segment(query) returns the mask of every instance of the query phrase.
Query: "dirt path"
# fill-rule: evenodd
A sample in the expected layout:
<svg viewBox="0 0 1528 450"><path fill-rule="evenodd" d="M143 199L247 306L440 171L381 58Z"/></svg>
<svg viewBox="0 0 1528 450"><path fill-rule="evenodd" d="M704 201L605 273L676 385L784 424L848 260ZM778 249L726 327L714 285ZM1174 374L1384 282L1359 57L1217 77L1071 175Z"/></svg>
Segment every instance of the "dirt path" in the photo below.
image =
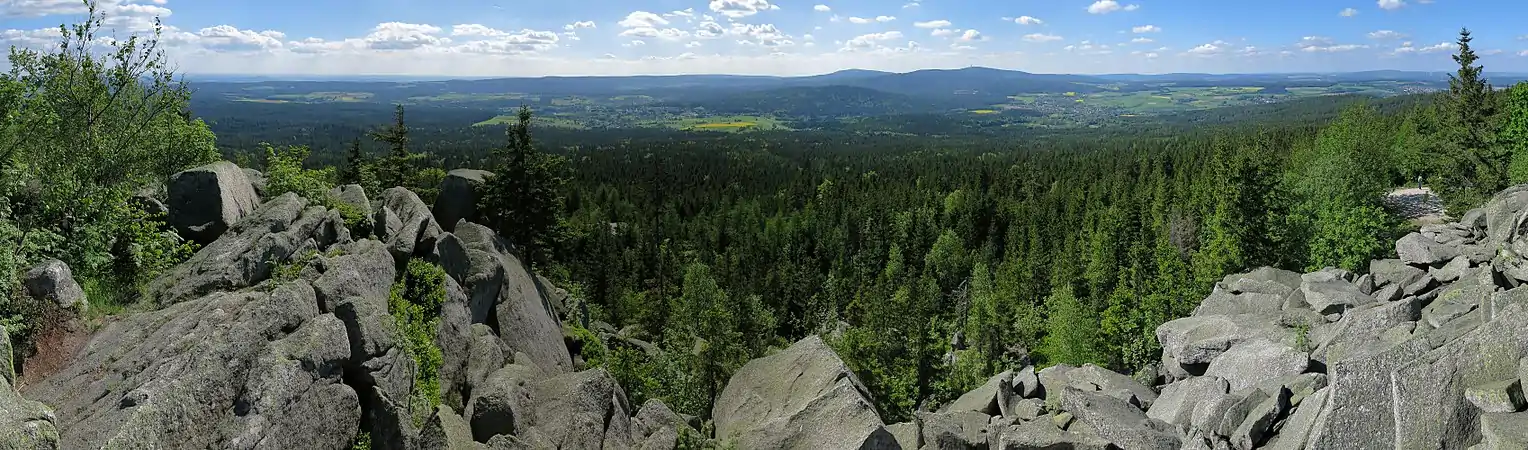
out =
<svg viewBox="0 0 1528 450"><path fill-rule="evenodd" d="M1424 187L1422 188L1403 188L1394 190L1387 194L1386 203L1401 216L1411 221L1415 224L1422 225L1443 223L1449 219L1439 198L1430 188Z"/></svg>

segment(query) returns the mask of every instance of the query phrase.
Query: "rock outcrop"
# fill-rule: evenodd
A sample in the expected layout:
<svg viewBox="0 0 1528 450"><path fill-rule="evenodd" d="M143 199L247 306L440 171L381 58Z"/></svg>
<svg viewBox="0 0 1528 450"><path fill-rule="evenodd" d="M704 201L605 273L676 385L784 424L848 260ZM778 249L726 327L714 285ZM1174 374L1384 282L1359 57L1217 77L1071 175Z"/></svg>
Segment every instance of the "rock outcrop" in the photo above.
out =
<svg viewBox="0 0 1528 450"><path fill-rule="evenodd" d="M445 231L453 232L458 221L478 221L477 204L482 193L483 186L494 174L488 171L469 169L457 169L449 172L441 182L439 198L432 209L435 218Z"/></svg>
<svg viewBox="0 0 1528 450"><path fill-rule="evenodd" d="M247 214L256 209L260 202L254 186L245 172L232 163L222 161L174 174L168 182L168 222L183 238L204 244L211 243Z"/></svg>
<svg viewBox="0 0 1528 450"><path fill-rule="evenodd" d="M740 448L806 449L881 449L900 448L894 436L886 429L870 399L868 391L837 355L818 336L811 336L774 355L752 360L736 372L716 400L712 413L718 441L735 443Z"/></svg>

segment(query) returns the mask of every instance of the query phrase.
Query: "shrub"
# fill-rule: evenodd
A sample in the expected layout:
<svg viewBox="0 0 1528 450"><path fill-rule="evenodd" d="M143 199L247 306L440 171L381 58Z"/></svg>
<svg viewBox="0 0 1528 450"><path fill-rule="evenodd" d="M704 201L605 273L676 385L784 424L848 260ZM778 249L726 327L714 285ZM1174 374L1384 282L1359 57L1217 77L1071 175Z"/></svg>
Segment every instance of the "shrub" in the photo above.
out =
<svg viewBox="0 0 1528 450"><path fill-rule="evenodd" d="M416 425L421 426L440 402L440 388L439 373L443 363L443 354L435 340L439 323L440 309L445 300L445 272L438 267L422 260L411 259L404 275L393 287L389 299L389 310L415 364L414 384L409 401L409 408Z"/></svg>

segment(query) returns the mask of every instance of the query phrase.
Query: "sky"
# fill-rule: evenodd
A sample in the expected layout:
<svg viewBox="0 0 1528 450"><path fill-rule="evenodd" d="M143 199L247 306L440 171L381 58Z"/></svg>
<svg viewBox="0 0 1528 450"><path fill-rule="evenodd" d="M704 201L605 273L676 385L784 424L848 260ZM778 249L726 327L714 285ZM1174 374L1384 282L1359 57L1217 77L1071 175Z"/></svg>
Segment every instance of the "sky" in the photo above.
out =
<svg viewBox="0 0 1528 450"><path fill-rule="evenodd" d="M188 74L486 76L709 74L809 75L854 68L896 71L981 66L1044 73L1174 73L1338 72L1383 69L1442 71L1457 69L1450 57L1459 28L1469 26L1487 72L1528 72L1528 1L1509 0L971 0L97 0L111 35L118 38L152 31L155 17L162 19L162 44L180 71ZM81 0L0 0L0 44L46 49L57 43L57 26L84 18Z"/></svg>

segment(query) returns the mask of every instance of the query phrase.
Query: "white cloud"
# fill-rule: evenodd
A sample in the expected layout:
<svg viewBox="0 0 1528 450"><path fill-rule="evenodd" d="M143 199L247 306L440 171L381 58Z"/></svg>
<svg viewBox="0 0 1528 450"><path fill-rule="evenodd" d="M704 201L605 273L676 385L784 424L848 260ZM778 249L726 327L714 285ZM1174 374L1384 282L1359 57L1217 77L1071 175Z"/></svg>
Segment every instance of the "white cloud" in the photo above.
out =
<svg viewBox="0 0 1528 450"><path fill-rule="evenodd" d="M695 16L693 8L687 8L683 10L676 10L662 15L666 18L673 17L679 17L684 18L687 22L693 20Z"/></svg>
<svg viewBox="0 0 1528 450"><path fill-rule="evenodd" d="M888 31L881 33L873 33L861 35L851 39L844 43L843 51L860 51L873 49L881 47L883 42L893 40L897 40L903 38L903 34L898 31Z"/></svg>
<svg viewBox="0 0 1528 450"><path fill-rule="evenodd" d="M829 12L833 10L829 7L829 6L821 4L817 4L819 5L815 5L813 9L818 12Z"/></svg>
<svg viewBox="0 0 1528 450"><path fill-rule="evenodd" d="M763 11L774 10L780 9L779 6L771 4L768 0L711 0L709 4L709 9L714 12L733 19L751 16Z"/></svg>
<svg viewBox="0 0 1528 450"><path fill-rule="evenodd" d="M1459 48L1457 44L1450 42L1444 42L1434 45L1420 48L1417 52L1424 53L1432 53L1449 51L1449 52L1457 50Z"/></svg>
<svg viewBox="0 0 1528 450"><path fill-rule="evenodd" d="M1105 14L1120 10L1121 6L1116 0L1100 0L1090 5L1087 9L1088 12L1094 14Z"/></svg>
<svg viewBox="0 0 1528 450"><path fill-rule="evenodd" d="M1399 9L1405 6L1406 4L1405 0L1378 0L1377 4L1379 8L1387 10L1394 10Z"/></svg>
<svg viewBox="0 0 1528 450"><path fill-rule="evenodd" d="M1484 56L1492 56L1500 54L1504 52L1504 50L1498 49L1487 49L1489 50L1484 50L1478 53Z"/></svg>
<svg viewBox="0 0 1528 450"><path fill-rule="evenodd" d="M1042 24L1045 22L1035 17L1027 16L1021 16L1012 20L1016 23L1023 25L1037 25Z"/></svg>
<svg viewBox="0 0 1528 450"><path fill-rule="evenodd" d="M1196 56L1211 56L1223 53L1231 44L1221 40L1217 40L1212 42L1195 47L1186 51L1185 54Z"/></svg>
<svg viewBox="0 0 1528 450"><path fill-rule="evenodd" d="M452 49L460 52L505 55L523 55L546 51L559 46L559 35L552 31L543 31L524 29L517 32L501 32L494 29L490 39L468 41Z"/></svg>
<svg viewBox="0 0 1528 450"><path fill-rule="evenodd" d="M276 31L266 31L258 32L251 30L242 30L229 25L219 25L212 27L204 28L195 33L198 39L198 43L207 48L230 50L263 50L274 49L283 47L282 39L286 37L284 33Z"/></svg>
<svg viewBox="0 0 1528 450"><path fill-rule="evenodd" d="M1041 33L1035 33L1023 36L1023 40L1031 42L1048 42L1062 40L1064 37Z"/></svg>
<svg viewBox="0 0 1528 450"><path fill-rule="evenodd" d="M1129 41L1132 43L1151 43L1155 41L1151 39L1144 37L1138 37Z"/></svg>
<svg viewBox="0 0 1528 450"><path fill-rule="evenodd" d="M595 22L591 21L578 21L564 26L564 30L569 31L574 31L578 29L587 28L597 28Z"/></svg>
<svg viewBox="0 0 1528 450"><path fill-rule="evenodd" d="M968 42L981 41L986 39L978 30L970 29L972 30L967 30L960 36L959 40L963 42Z"/></svg>
<svg viewBox="0 0 1528 450"><path fill-rule="evenodd" d="M631 28L656 28L661 26L670 24L670 21L654 13L643 11L634 11L621 21L617 23L622 27Z"/></svg>
<svg viewBox="0 0 1528 450"><path fill-rule="evenodd" d="M930 34L931 36L936 37L946 37L953 36L959 33L962 30L954 29L934 29Z"/></svg>
<svg viewBox="0 0 1528 450"><path fill-rule="evenodd" d="M697 48L703 46L702 42L696 41L692 41L690 42L685 44L685 48Z"/></svg>
<svg viewBox="0 0 1528 450"><path fill-rule="evenodd" d="M915 1L904 4L902 7L904 9L915 8L921 6L920 2Z"/></svg>
<svg viewBox="0 0 1528 450"><path fill-rule="evenodd" d="M878 16L874 18L870 18L850 17L848 20L852 23L856 24L883 23L890 22L897 19L893 16L886 16Z"/></svg>
<svg viewBox="0 0 1528 450"><path fill-rule="evenodd" d="M686 31L675 28L665 28L661 29L645 27L639 28L630 28L620 33L619 36L624 37L647 38L654 38L669 41L676 41L685 39L690 37L690 33Z"/></svg>
<svg viewBox="0 0 1528 450"><path fill-rule="evenodd" d="M409 50L423 47L442 46L452 42L449 38L434 36L442 31L439 27L426 24L414 24L398 22L388 22L377 25L363 40L368 48L380 50Z"/></svg>
<svg viewBox="0 0 1528 450"><path fill-rule="evenodd" d="M1528 57L1528 50L1524 50L1520 52L1517 55L1521 57Z"/></svg>
<svg viewBox="0 0 1528 450"><path fill-rule="evenodd" d="M1160 32L1161 28L1154 25L1145 25L1141 26L1136 26L1131 29L1132 32L1138 34L1149 33L1153 33Z"/></svg>
<svg viewBox="0 0 1528 450"><path fill-rule="evenodd" d="M630 42L622 44L623 47L629 47L627 48L645 46L647 42L640 40L634 40Z"/></svg>
<svg viewBox="0 0 1528 450"><path fill-rule="evenodd" d="M949 26L953 23L947 20L932 20L934 21L919 22L915 22L914 26L918 28L944 28Z"/></svg>
<svg viewBox="0 0 1528 450"><path fill-rule="evenodd" d="M1128 12L1137 10L1141 7L1137 4L1131 4L1123 7L1123 10Z"/></svg>
<svg viewBox="0 0 1528 450"><path fill-rule="evenodd" d="M1349 7L1339 12L1339 17L1353 17L1359 15L1359 10Z"/></svg>
<svg viewBox="0 0 1528 450"><path fill-rule="evenodd" d="M710 22L708 21L700 24L695 31L694 34L697 38L706 39L714 39L722 37L726 33L726 29L716 22Z"/></svg>
<svg viewBox="0 0 1528 450"><path fill-rule="evenodd" d="M1381 40L1397 40L1404 39L1408 37L1406 34L1390 30L1379 30L1367 34L1370 39Z"/></svg>

